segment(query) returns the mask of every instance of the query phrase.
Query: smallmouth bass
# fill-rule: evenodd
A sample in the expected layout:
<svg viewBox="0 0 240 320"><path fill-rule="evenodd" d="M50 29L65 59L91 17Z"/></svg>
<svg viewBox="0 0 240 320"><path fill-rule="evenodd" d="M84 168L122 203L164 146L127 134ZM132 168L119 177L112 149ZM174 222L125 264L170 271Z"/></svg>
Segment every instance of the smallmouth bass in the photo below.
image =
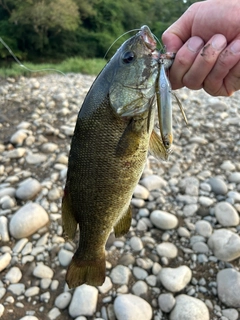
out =
<svg viewBox="0 0 240 320"><path fill-rule="evenodd" d="M130 203L133 192L141 176L149 150L156 158L167 159L168 155L160 137L154 130L156 82L158 77L159 63L159 53L156 49L156 42L148 26L143 26L137 34L123 43L95 80L87 95L79 112L73 137L70 151L67 177L62 204L62 213L63 229L68 239L73 239L78 225L80 230L79 245L68 268L66 279L69 288L73 288L85 283L89 285L98 286L102 285L105 279L105 244L113 228L116 238L127 233L131 225L131 208Z"/></svg>

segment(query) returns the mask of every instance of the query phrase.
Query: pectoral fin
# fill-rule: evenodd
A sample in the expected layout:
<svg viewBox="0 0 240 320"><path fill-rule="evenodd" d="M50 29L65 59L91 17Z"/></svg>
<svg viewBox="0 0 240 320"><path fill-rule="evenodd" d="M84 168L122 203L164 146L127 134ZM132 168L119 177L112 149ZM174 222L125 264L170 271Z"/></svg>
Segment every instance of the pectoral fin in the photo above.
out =
<svg viewBox="0 0 240 320"><path fill-rule="evenodd" d="M135 153L138 148L140 141L141 136L137 131L135 127L134 121L132 118L129 123L123 133L118 143L116 150L116 155L119 157L124 157L129 156Z"/></svg>
<svg viewBox="0 0 240 320"><path fill-rule="evenodd" d="M167 150L164 146L162 141L159 135L153 130L150 138L149 147L149 151L153 156L159 160L167 160L169 155L169 150Z"/></svg>
<svg viewBox="0 0 240 320"><path fill-rule="evenodd" d="M71 240L74 238L77 227L77 222L74 216L71 205L71 201L67 186L66 185L64 192L64 194L62 202L62 220L63 228L66 238Z"/></svg>
<svg viewBox="0 0 240 320"><path fill-rule="evenodd" d="M132 210L130 205L127 210L124 214L116 224L114 227L115 238L116 237L120 237L127 233L129 231L131 224L132 214Z"/></svg>

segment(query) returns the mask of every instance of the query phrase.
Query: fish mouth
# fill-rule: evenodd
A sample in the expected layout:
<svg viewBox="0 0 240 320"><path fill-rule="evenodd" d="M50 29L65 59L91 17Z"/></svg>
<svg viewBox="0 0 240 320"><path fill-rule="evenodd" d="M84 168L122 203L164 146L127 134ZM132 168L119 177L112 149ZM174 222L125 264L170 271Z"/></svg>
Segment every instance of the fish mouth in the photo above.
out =
<svg viewBox="0 0 240 320"><path fill-rule="evenodd" d="M140 34L144 42L147 47L148 48L153 52L155 51L156 47L156 42L148 26L144 25L145 26L142 26L140 30Z"/></svg>

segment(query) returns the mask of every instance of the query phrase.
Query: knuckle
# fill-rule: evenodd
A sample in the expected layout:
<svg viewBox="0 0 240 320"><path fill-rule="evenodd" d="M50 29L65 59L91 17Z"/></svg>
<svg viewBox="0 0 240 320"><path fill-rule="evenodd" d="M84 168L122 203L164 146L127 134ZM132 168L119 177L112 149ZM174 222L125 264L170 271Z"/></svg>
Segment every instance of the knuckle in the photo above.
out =
<svg viewBox="0 0 240 320"><path fill-rule="evenodd" d="M196 78L190 77L186 75L183 79L183 85L187 87L192 90L198 90L202 88L202 83L197 82Z"/></svg>

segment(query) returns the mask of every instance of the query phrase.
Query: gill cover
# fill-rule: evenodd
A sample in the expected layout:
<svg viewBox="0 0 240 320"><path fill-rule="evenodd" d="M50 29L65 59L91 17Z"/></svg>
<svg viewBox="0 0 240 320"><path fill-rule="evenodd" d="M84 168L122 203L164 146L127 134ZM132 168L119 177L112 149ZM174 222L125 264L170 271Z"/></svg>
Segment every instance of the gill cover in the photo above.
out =
<svg viewBox="0 0 240 320"><path fill-rule="evenodd" d="M158 72L158 61L153 57L154 47L150 47L148 42L155 43L155 41L148 27L144 25L137 35L129 39L121 46L112 59L115 59L114 68L114 75L110 85L109 94L110 104L116 114L123 117L131 117L142 113L148 110L149 106L149 102L155 94L155 85Z"/></svg>

